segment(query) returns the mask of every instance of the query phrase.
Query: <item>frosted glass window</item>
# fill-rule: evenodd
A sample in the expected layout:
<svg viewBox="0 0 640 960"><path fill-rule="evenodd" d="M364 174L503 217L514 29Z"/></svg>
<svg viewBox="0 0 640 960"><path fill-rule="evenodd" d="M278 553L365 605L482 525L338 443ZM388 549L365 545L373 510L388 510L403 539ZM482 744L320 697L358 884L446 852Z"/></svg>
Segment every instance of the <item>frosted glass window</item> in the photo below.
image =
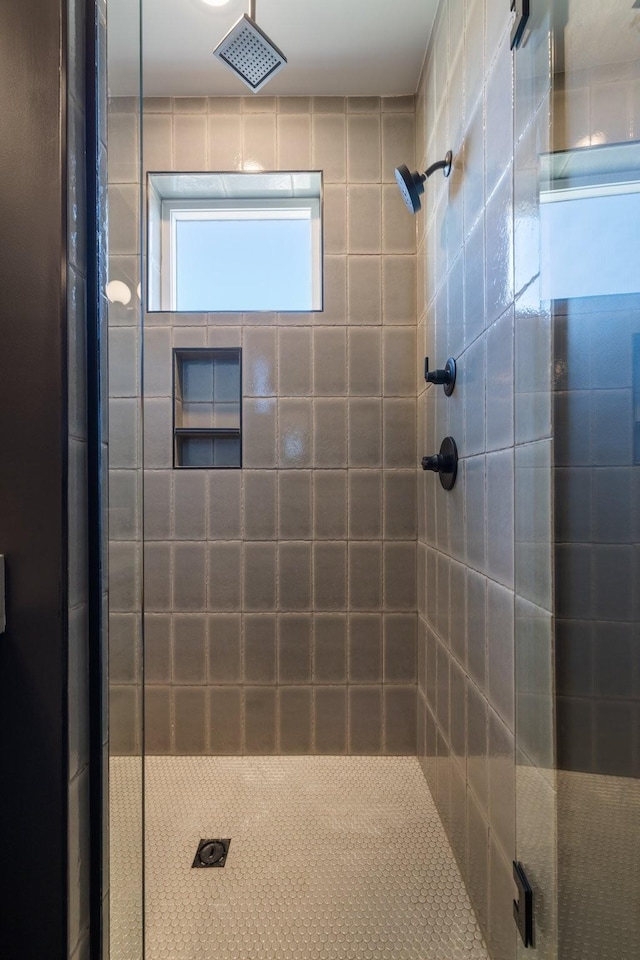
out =
<svg viewBox="0 0 640 960"><path fill-rule="evenodd" d="M245 216L237 219L229 215L221 216L203 215L196 218L187 214L175 219L175 310L180 311L209 311L213 309L225 312L289 311L304 312L313 310L313 258L312 221L310 209L290 212L283 208L276 216Z"/></svg>
<svg viewBox="0 0 640 960"><path fill-rule="evenodd" d="M619 187L613 192L599 195L595 189L566 191L544 195L541 206L542 272L542 299L564 299L640 292L640 193L635 185L630 185L631 191L623 192Z"/></svg>
<svg viewBox="0 0 640 960"><path fill-rule="evenodd" d="M628 141L620 144L603 144L544 154L540 158L540 202L541 290L543 299L550 300L640 293L640 229L640 142Z"/></svg>
<svg viewBox="0 0 640 960"><path fill-rule="evenodd" d="M323 311L322 171L314 171L233 172L147 173L147 308L149 312L243 313L274 312L306 313Z"/></svg>

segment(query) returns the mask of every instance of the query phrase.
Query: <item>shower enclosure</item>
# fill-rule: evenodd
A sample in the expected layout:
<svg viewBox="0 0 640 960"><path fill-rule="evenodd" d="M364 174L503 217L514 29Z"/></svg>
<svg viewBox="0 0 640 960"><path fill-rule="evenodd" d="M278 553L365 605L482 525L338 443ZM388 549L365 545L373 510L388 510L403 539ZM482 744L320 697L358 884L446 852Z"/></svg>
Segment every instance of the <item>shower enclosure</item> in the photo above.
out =
<svg viewBox="0 0 640 960"><path fill-rule="evenodd" d="M153 45L184 30L176 4L109 0L109 532L110 954L113 960L195 957L474 957L603 960L632 958L637 937L640 710L638 575L640 328L636 199L640 194L638 13L627 0L606 5L563 0L535 2L520 44L512 51L508 0L443 0L424 15L423 65L410 89L335 94L285 86L295 55L269 90L258 96L166 82ZM252 175L269 173L281 200L314 172L321 172L323 311L177 311L153 291L161 281L149 174L165 174L169 201L217 202L216 186L195 199L207 174L263 203ZM408 214L395 182L395 167L423 170L452 150L452 175L429 177L416 218ZM455 438L460 458L456 486L449 492L418 464L448 436ZM189 14L215 46L245 6L211 7L193 0ZM524 922L525 901L513 878L519 863L534 894L534 942L526 947L513 918L516 899ZM458 377L452 394L424 381L424 356L434 369L455 357ZM196 852L202 841L232 841L207 850L218 869L203 869ZM270 36L281 42L266 0L259 11Z"/></svg>

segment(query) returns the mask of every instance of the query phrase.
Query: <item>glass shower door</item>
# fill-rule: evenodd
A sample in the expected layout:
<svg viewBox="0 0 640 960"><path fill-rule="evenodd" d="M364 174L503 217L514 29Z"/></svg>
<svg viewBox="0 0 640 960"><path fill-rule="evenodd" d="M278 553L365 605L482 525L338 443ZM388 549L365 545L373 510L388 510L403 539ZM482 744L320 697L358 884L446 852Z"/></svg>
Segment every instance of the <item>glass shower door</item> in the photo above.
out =
<svg viewBox="0 0 640 960"><path fill-rule="evenodd" d="M534 945L526 947L518 936L518 955L552 959L557 957L556 817L556 787L554 731L552 481L553 435L551 408L551 314L540 288L541 259L539 185L539 156L548 153L552 97L551 0L543 0L532 7L526 37L514 53L515 91L514 224L514 270L516 297L515 332L515 680L516 702L516 857L532 887L534 896ZM525 912L524 897L520 895L520 912Z"/></svg>
<svg viewBox="0 0 640 960"><path fill-rule="evenodd" d="M517 582L516 667L518 738L517 854L532 881L536 903L536 952L541 957L624 960L635 955L638 933L640 803L638 722L640 705L638 603L639 512L640 246L637 227L640 198L640 12L627 0L603 4L556 0L535 6L527 39L516 54L515 274L519 305L516 322L516 578Z"/></svg>
<svg viewBox="0 0 640 960"><path fill-rule="evenodd" d="M140 72L141 13L139 4L130 0L108 0L108 102L106 106L108 167L108 271L106 294L108 303L109 495L109 750L110 960L142 960L144 954L143 891L143 719L142 594L143 572L142 541L141 268L141 192L140 159L141 95Z"/></svg>
<svg viewBox="0 0 640 960"><path fill-rule="evenodd" d="M553 125L549 156L541 158L541 208L544 293L552 307L554 333L554 536L556 639L558 810L558 941L560 957L606 960L626 960L636 955L640 932L639 899L640 775L638 724L640 708L638 570L640 534L639 524L640 268L638 217L640 198L640 10L625 0L596 5L568 0L554 7Z"/></svg>

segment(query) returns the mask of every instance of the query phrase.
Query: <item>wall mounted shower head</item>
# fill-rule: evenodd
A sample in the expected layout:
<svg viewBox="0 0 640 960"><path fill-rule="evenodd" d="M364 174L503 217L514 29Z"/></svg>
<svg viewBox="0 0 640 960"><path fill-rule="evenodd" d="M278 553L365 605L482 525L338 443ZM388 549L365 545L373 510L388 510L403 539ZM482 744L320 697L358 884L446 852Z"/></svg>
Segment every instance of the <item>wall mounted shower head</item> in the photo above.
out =
<svg viewBox="0 0 640 960"><path fill-rule="evenodd" d="M442 169L445 177L450 175L453 159L452 152L448 151L444 160L433 164L422 174L415 172L411 172L407 166L403 164L395 170L396 181L399 187L406 205L410 213L416 214L421 208L421 196L424 192L424 181L437 170Z"/></svg>
<svg viewBox="0 0 640 960"><path fill-rule="evenodd" d="M287 59L266 34L260 29L255 21L255 0L251 0L250 15L244 14L223 39L213 52L214 56L231 68L255 94L287 64Z"/></svg>

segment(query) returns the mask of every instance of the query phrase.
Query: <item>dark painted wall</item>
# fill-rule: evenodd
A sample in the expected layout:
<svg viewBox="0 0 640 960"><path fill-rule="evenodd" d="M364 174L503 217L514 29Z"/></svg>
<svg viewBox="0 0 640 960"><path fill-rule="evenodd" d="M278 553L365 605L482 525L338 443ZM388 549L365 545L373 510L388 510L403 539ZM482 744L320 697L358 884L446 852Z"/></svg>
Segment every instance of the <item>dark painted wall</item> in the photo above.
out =
<svg viewBox="0 0 640 960"><path fill-rule="evenodd" d="M0 7L0 357L0 550L8 559L8 630L0 639L0 825L2 852L0 859L1 918L0 953L7 958L55 960L67 956L67 860L66 821L67 813L66 600L67 578L66 535L66 378L65 217L64 124L61 82L63 20L61 0L2 0Z"/></svg>

